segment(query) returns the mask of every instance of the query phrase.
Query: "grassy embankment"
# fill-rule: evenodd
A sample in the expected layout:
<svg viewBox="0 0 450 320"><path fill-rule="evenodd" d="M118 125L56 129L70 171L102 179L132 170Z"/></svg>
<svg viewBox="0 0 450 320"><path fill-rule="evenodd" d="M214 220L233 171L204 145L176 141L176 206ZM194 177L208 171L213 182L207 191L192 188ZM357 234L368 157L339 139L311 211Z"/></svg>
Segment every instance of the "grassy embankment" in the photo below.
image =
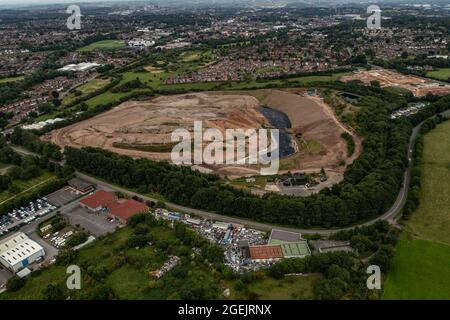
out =
<svg viewBox="0 0 450 320"><path fill-rule="evenodd" d="M101 41L97 41L79 49L79 51L90 52L90 51L99 50L109 50L120 49L126 47L126 45L124 41L118 40L103 40Z"/></svg>
<svg viewBox="0 0 450 320"><path fill-rule="evenodd" d="M397 248L396 255L393 260L392 269L388 275L383 295L383 299L450 299L450 172L450 122L446 121L425 136L424 151L422 165L422 188L420 196L420 206L413 214L410 220L406 222L405 231Z"/></svg>
<svg viewBox="0 0 450 320"><path fill-rule="evenodd" d="M435 71L431 71L426 74L427 77L434 78L439 80L448 81L450 78L450 68L443 68Z"/></svg>

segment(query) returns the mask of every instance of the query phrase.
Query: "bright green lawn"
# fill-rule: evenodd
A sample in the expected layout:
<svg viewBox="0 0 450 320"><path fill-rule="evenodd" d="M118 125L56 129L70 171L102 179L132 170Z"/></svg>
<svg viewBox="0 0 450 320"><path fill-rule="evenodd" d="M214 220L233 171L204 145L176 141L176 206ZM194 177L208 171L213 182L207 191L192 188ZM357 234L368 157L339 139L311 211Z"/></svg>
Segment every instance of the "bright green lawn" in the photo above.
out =
<svg viewBox="0 0 450 320"><path fill-rule="evenodd" d="M6 83L10 82L17 81L24 79L24 76L15 76L17 77L1 78L0 80L0 84L2 83Z"/></svg>
<svg viewBox="0 0 450 320"><path fill-rule="evenodd" d="M76 96L75 93L71 93L64 97L64 98L61 104L66 105L74 101L75 99L80 98L93 92L100 89L105 86L110 82L110 79L93 79L87 83L80 86L76 88L76 90L82 92L82 96Z"/></svg>
<svg viewBox="0 0 450 320"><path fill-rule="evenodd" d="M95 42L88 45L79 49L81 51L87 51L87 52L95 50L110 50L123 48L127 45L122 41L118 40L103 40L101 41Z"/></svg>
<svg viewBox="0 0 450 320"><path fill-rule="evenodd" d="M333 73L332 75L324 75L310 76L306 76L295 78L293 78L289 79L289 82L293 82L297 81L303 84L307 84L313 82L324 82L335 81L339 80L342 76L350 74L351 73L345 72L341 72L337 73Z"/></svg>
<svg viewBox="0 0 450 320"><path fill-rule="evenodd" d="M32 191L35 187L39 187L39 185L42 185L54 178L56 177L54 174L44 170L43 174L38 177L28 180L15 180L13 183L19 187L21 191L18 195L22 195L28 192L28 191ZM15 196L15 195L7 191L2 191L4 192L0 192L0 204Z"/></svg>
<svg viewBox="0 0 450 320"><path fill-rule="evenodd" d="M406 232L402 237L398 246L386 281L382 299L450 299L450 246L419 239L411 239Z"/></svg>
<svg viewBox="0 0 450 320"><path fill-rule="evenodd" d="M422 167L422 188L420 196L420 205L407 224L407 229L421 238L428 240L445 243L450 245L450 147L450 120L441 124L425 136L425 140Z"/></svg>
<svg viewBox="0 0 450 320"><path fill-rule="evenodd" d="M399 244L392 264L392 269L388 274L383 297L385 299L450 299L450 147L450 122L447 121L440 125L425 136L425 141L422 166L422 188L420 196L420 205L405 226L405 231Z"/></svg>
<svg viewBox="0 0 450 320"><path fill-rule="evenodd" d="M0 295L0 300L8 300L12 299L17 300L30 300L43 299L42 295L42 291L50 284L56 284L62 282L67 277L66 272L66 268L61 266L55 266L41 272L39 276L30 277L25 285L22 289L17 292L6 292Z"/></svg>
<svg viewBox="0 0 450 320"><path fill-rule="evenodd" d="M426 74L427 77L435 78L435 79L447 81L450 77L450 68L443 68L435 71L431 71Z"/></svg>
<svg viewBox="0 0 450 320"><path fill-rule="evenodd" d="M298 276L287 276L279 280L266 276L262 279L256 280L249 284L247 290L242 291L238 291L232 287L231 290L231 299L251 299L274 300L309 300L314 299L313 290L313 283L322 276L315 274L310 275Z"/></svg>

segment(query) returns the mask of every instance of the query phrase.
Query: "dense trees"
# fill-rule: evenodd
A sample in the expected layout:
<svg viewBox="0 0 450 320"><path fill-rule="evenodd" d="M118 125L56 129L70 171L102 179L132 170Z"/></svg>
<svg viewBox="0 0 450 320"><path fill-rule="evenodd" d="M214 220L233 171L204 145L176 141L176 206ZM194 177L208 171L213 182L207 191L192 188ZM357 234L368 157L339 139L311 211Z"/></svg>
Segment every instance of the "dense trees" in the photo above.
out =
<svg viewBox="0 0 450 320"><path fill-rule="evenodd" d="M355 150L355 143L353 138L352 135L347 132L343 132L341 135L342 138L346 141L347 145L347 156L350 157L352 156Z"/></svg>
<svg viewBox="0 0 450 320"><path fill-rule="evenodd" d="M23 287L25 285L26 281L27 280L17 277L19 276L15 276L11 278L10 278L7 283L6 285L6 289L11 292L13 292L17 291Z"/></svg>
<svg viewBox="0 0 450 320"><path fill-rule="evenodd" d="M18 127L15 127L13 132L9 138L12 143L23 146L32 151L51 159L53 159L58 161L62 159L62 155L58 146L54 144L46 142L40 141L39 137L28 131L22 129Z"/></svg>
<svg viewBox="0 0 450 320"><path fill-rule="evenodd" d="M87 241L89 236L87 232L81 231L76 233L66 241L66 246L71 248L81 244ZM54 232L54 230L51 231Z"/></svg>

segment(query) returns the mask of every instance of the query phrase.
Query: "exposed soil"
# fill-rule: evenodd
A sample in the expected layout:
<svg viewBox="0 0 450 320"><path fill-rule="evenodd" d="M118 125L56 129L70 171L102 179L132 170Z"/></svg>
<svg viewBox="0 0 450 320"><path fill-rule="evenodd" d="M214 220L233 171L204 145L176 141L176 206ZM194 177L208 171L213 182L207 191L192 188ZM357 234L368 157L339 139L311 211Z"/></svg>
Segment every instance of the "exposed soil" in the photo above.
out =
<svg viewBox="0 0 450 320"><path fill-rule="evenodd" d="M341 81L351 81L358 80L369 86L370 82L375 80L379 82L381 87L394 87L406 89L411 92L416 96L420 97L431 93L435 95L445 95L450 93L450 85L433 80L411 75L405 75L391 70L381 69L374 69L376 70L363 71L359 71L347 76L342 76Z"/></svg>
<svg viewBox="0 0 450 320"><path fill-rule="evenodd" d="M117 148L116 145L143 146L154 144L172 144L171 137L173 131L177 129L186 129L192 133L194 126L194 121L203 121L203 129L215 128L223 132L227 129L241 129L260 128L263 124L267 124L267 120L255 109L260 104L256 99L250 96L237 95L229 96L196 93L182 95L158 97L150 101L140 102L126 102L115 108L92 118L52 132L44 138L53 142L63 147L67 146L80 147L85 146L98 147L134 157L144 157L157 160L170 160L170 153L147 152L128 148Z"/></svg>
<svg viewBox="0 0 450 320"><path fill-rule="evenodd" d="M291 132L301 134L303 140L313 142L322 149L317 153L306 152L296 145L297 154L281 160L282 171L302 172L318 172L322 167L331 173L331 181L339 182L346 167L338 165L343 161L349 165L361 154L361 139L351 132L340 123L332 111L319 97L305 97L292 90L257 90L236 93L225 92L199 93L159 97L150 101L126 102L115 108L92 118L49 133L43 138L62 146L81 147L85 146L98 147L133 157L143 157L155 160L170 160L170 153L151 152L133 149L132 146L147 146L153 144L171 143L171 133L176 129L183 128L192 132L194 120L201 120L204 128L216 128L223 132L226 129L245 129L267 127L269 123L265 117L257 111L257 106L267 106L285 113L290 119L292 126ZM206 171L210 170L231 178L256 175L260 173L259 166L205 166L201 166ZM347 145L340 135L345 131L350 132L355 139L355 152L351 158L347 158ZM288 162L291 167L283 169L283 162ZM118 148L115 146L127 144L128 148Z"/></svg>

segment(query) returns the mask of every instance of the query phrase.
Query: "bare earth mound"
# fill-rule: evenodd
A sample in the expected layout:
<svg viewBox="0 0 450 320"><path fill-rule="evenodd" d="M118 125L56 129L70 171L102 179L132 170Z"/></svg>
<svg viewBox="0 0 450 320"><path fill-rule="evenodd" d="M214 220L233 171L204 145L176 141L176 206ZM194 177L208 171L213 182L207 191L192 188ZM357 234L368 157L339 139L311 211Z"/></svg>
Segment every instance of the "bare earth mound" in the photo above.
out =
<svg viewBox="0 0 450 320"><path fill-rule="evenodd" d="M346 164L351 164L354 160L358 158L362 150L362 142L360 138L339 122L334 113L323 101L321 98L305 96L295 93L295 89L287 91L277 90L265 90L245 91L241 93L251 94L258 98L263 105L282 112L286 114L289 118L292 126L291 133L297 144L297 153L293 155L281 160L280 170L283 174L288 171L295 172L304 172L308 173L317 172L322 168L327 169L327 174L330 178L326 185L331 185L342 180L345 170L345 166L341 166L343 160ZM347 132L351 134L355 142L355 150L351 158L347 157L347 146L345 141L341 137L342 132ZM220 173L227 174L232 174L231 169L236 170L239 168L222 168ZM243 175L245 171L242 168L239 172ZM249 169L245 168L247 174L251 173ZM301 137L301 139L295 139L294 136Z"/></svg>
<svg viewBox="0 0 450 320"><path fill-rule="evenodd" d="M126 102L116 108L87 120L75 124L52 132L45 138L63 147L66 146L81 147L85 146L98 147L134 157L144 157L157 160L169 160L172 147L171 135L174 130L182 128L193 131L194 121L203 121L203 129L210 128L216 128L222 131L226 129L251 128L259 128L268 121L255 109L259 104L258 100L252 96L236 95L225 96L196 93L182 95L158 97L150 101L140 102ZM167 146L167 150L152 152L152 148L156 149L154 145Z"/></svg>
<svg viewBox="0 0 450 320"><path fill-rule="evenodd" d="M268 121L256 108L260 106L267 106L285 113L290 119L292 126L290 130L297 153L281 160L280 168L281 172L291 171L316 172L325 167L331 184L341 181L345 166L339 166L344 162L348 164L358 157L361 151L361 140L353 134L356 146L354 156L347 158L347 145L340 135L345 131L349 132L336 118L331 110L320 98L306 97L290 92L278 90L256 90L237 93L198 93L159 97L150 101L136 102L127 102L109 111L92 118L52 132L43 138L62 146L81 147L85 146L98 147L134 157L143 157L156 160L170 160L171 142L171 134L175 129L184 128L192 132L194 121L203 121L203 128L216 128L222 131L226 129L242 129L259 128L270 125ZM259 175L259 166L209 166L195 167L199 169L210 170L232 177ZM165 145L167 150L163 150Z"/></svg>
<svg viewBox="0 0 450 320"><path fill-rule="evenodd" d="M450 93L450 86L441 82L412 75L405 75L392 70L382 69L373 69L375 70L363 71L357 71L350 75L342 77L342 81L348 82L357 80L362 82L366 85L370 85L372 81L379 81L381 87L394 87L405 89L411 92L416 96L421 97L431 93L435 95L445 95Z"/></svg>

